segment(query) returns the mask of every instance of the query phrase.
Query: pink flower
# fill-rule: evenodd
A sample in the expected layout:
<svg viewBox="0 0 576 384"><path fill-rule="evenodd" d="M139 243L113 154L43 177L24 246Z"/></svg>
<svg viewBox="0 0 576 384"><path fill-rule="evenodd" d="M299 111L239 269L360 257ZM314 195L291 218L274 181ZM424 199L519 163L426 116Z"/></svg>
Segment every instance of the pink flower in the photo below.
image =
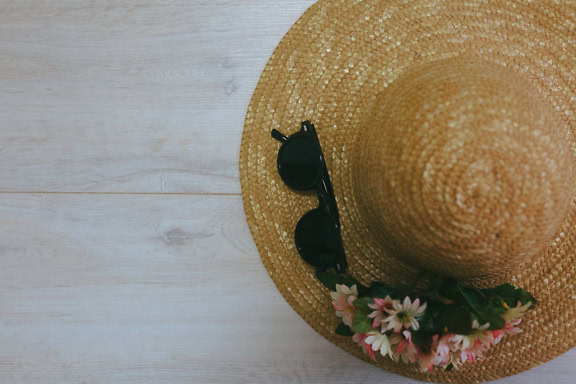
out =
<svg viewBox="0 0 576 384"><path fill-rule="evenodd" d="M434 334L432 343L430 346L429 350L425 352L418 348L417 357L417 362L420 368L423 372L432 370L435 364L436 356L436 349L438 345L439 336Z"/></svg>
<svg viewBox="0 0 576 384"><path fill-rule="evenodd" d="M353 341L359 344L357 345L361 347L362 347L364 351L364 353L368 354L371 359L375 360L374 350L373 350L371 345L365 343L365 339L369 336L366 334L357 333L353 335Z"/></svg>
<svg viewBox="0 0 576 384"><path fill-rule="evenodd" d="M395 333L390 336L390 341L393 346L391 349L391 357L396 361L398 361L400 357L404 363L415 363L417 359L418 349L413 343L411 339L411 334L409 331L405 331L401 334Z"/></svg>
<svg viewBox="0 0 576 384"><path fill-rule="evenodd" d="M516 320L506 323L504 330L505 334L508 335L513 335L518 334L522 332L522 329L515 327L520 324L522 319L516 319Z"/></svg>
<svg viewBox="0 0 576 384"><path fill-rule="evenodd" d="M417 356L417 361L420 368L423 372L430 371L432 370L435 362L435 355L434 351L431 351L427 353L422 352L424 351L419 350Z"/></svg>
<svg viewBox="0 0 576 384"><path fill-rule="evenodd" d="M455 334L444 334L440 339L437 346L436 350L435 365L445 367L452 363L454 359L454 354L458 349L457 343L454 339Z"/></svg>
<svg viewBox="0 0 576 384"><path fill-rule="evenodd" d="M462 362L470 361L471 362L475 362L479 359L483 357L483 354L488 347L488 346L483 343L478 339L474 341L474 345L467 349L461 351L461 358Z"/></svg>
<svg viewBox="0 0 576 384"><path fill-rule="evenodd" d="M490 324L486 323L481 326L477 319L472 321L472 332L464 335L448 333L441 335L435 334L430 345L418 346L413 343L411 330L419 330L418 320L425 314L427 303L421 304L419 298L412 302L409 297L405 297L403 301L394 300L388 295L385 299L375 298L368 305L373 311L367 316L372 319L372 325L374 329L367 333L355 333L353 339L371 359L375 360L375 355L378 350L382 356L388 356L396 362L401 360L405 363L417 364L422 371L430 371L436 366L444 368L451 366L458 367L467 362L475 362L482 358L488 349L501 341L504 336L517 334L523 331L518 326L521 322L520 316L529 308L528 304L523 306L519 303L516 307L508 310L508 316L513 319L506 321L504 328L499 330L489 330ZM342 285L337 285L337 292L332 293L333 302L337 315L343 319L344 323L351 326L355 310L354 303L358 295L356 286L349 287Z"/></svg>
<svg viewBox="0 0 576 384"><path fill-rule="evenodd" d="M386 329L389 330L393 329L395 333L400 333L402 328L417 330L419 329L419 324L416 318L423 316L426 309L427 304L420 305L420 300L416 299L412 304L410 297L405 297L403 304L396 300L394 300L392 309L387 310L389 316L383 321L388 323Z"/></svg>
<svg viewBox="0 0 576 384"><path fill-rule="evenodd" d="M492 340L493 344L498 344L505 335L513 335L518 334L522 332L522 329L515 327L520 324L521 320L522 319L516 319L505 324L505 328L500 330L496 330L492 331Z"/></svg>
<svg viewBox="0 0 576 384"><path fill-rule="evenodd" d="M371 309L375 310L369 314L368 317L373 319L373 328L377 328L382 326L382 331L386 330L385 329L385 325L384 320L385 316L389 316L384 313L388 310L393 308L393 300L388 295L385 299L377 298L374 299L374 304L367 304Z"/></svg>
<svg viewBox="0 0 576 384"><path fill-rule="evenodd" d="M331 296L333 300L333 305L336 311L336 315L341 318L345 325L352 326L355 308L353 304L356 299L358 295L356 284L350 288L344 285L336 285L337 292L332 292Z"/></svg>

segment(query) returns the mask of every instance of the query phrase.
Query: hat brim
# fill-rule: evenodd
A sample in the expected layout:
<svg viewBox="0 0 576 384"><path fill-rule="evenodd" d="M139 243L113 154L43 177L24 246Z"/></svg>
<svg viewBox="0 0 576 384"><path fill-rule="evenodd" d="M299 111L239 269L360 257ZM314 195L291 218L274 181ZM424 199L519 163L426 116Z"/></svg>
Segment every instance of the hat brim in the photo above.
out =
<svg viewBox="0 0 576 384"><path fill-rule="evenodd" d="M365 226L353 195L350 161L358 128L372 100L410 66L461 55L474 56L511 68L523 75L554 106L573 133L576 126L576 48L575 29L576 2L558 5L551 1L500 1L496 3L417 0L405 3L377 0L354 2L346 0L321 0L306 11L281 41L264 69L248 110L242 140L240 159L240 179L248 223L264 264L283 296L302 318L328 340L357 357L395 373L427 381L448 382L479 382L513 375L546 362L576 346L576 248L576 204L572 203L569 213L554 238L530 267L506 276L507 281L531 291L538 300L538 305L522 322L523 333L503 340L480 361L449 372L439 369L424 373L416 367L394 362L386 358L368 359L351 339L333 333L339 322L333 310L329 293L315 278L313 269L301 260L294 246L294 229L300 217L318 204L315 195L296 193L283 184L276 169L277 143L269 136L274 127L287 135L297 131L301 120L311 120L317 128L340 209L343 237L351 273L361 282L380 281L395 283L409 281L418 271L384 252Z"/></svg>

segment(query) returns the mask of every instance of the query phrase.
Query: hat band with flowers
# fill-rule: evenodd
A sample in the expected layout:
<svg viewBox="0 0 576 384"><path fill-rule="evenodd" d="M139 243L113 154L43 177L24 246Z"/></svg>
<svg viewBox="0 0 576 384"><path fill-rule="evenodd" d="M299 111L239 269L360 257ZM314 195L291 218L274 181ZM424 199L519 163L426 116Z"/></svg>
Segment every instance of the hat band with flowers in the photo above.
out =
<svg viewBox="0 0 576 384"><path fill-rule="evenodd" d="M331 181L314 125L307 121L303 121L299 132L287 137L276 129L272 129L272 137L282 143L277 158L277 167L282 180L293 189L299 191L316 190L320 205L301 217L294 232L296 247L303 260L317 268L316 276L320 282L333 291L331 295L336 315L343 321L335 330L335 334L351 337L372 359L376 360L376 352L397 362L416 364L426 372L437 366L447 369L459 368L464 362L477 362L491 346L498 344L505 335L512 335L522 332L518 326L524 313L536 304L536 300L526 291L508 284L489 289L470 288L453 279L445 279L435 276L429 278L430 283L427 289L416 292L415 287L422 276L409 285L394 287L376 281L366 287L352 277L345 275L347 264L340 231L339 213ZM327 271L332 268L336 273Z"/></svg>
<svg viewBox="0 0 576 384"><path fill-rule="evenodd" d="M505 335L516 335L522 331L518 326L524 313L537 303L530 293L506 283L493 289L476 289L464 286L452 279L436 279L425 292L415 293L408 287L395 288L376 282L367 287L349 278L326 272L318 272L318 279L333 291L331 295L336 315L343 320L335 331L338 335L349 336L375 361L377 353L394 361L416 364L424 371L431 371L435 365L449 370L460 367L464 362L476 362L493 346L499 343Z"/></svg>

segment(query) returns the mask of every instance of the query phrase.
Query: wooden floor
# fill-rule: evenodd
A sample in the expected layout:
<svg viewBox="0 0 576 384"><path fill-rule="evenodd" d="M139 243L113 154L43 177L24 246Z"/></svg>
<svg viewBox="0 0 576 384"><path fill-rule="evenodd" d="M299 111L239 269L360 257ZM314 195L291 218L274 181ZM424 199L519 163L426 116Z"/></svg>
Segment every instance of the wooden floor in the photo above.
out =
<svg viewBox="0 0 576 384"><path fill-rule="evenodd" d="M386 373L351 357L316 334L283 300L262 266L244 218L237 165L244 113L261 71L280 38L313 0L246 0L113 0L5 1L0 2L0 317L0 383L85 383L411 383L415 381ZM501 383L574 383L576 354L576 349L560 358Z"/></svg>

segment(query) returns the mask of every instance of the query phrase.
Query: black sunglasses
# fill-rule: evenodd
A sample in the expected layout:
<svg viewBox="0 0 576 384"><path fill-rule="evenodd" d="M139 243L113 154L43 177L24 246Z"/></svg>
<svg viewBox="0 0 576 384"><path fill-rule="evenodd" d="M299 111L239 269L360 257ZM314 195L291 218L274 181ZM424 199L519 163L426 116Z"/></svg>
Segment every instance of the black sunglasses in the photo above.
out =
<svg viewBox="0 0 576 384"><path fill-rule="evenodd" d="M324 158L314 126L308 121L303 121L299 132L287 137L275 129L272 130L272 137L282 143L278 153L277 164L279 173L283 181L291 188L300 191L316 190L319 206L305 214L299 221L295 230L295 241L298 252L306 262L321 269L335 268L338 273L346 272L347 264L341 237L339 214L332 186Z"/></svg>

